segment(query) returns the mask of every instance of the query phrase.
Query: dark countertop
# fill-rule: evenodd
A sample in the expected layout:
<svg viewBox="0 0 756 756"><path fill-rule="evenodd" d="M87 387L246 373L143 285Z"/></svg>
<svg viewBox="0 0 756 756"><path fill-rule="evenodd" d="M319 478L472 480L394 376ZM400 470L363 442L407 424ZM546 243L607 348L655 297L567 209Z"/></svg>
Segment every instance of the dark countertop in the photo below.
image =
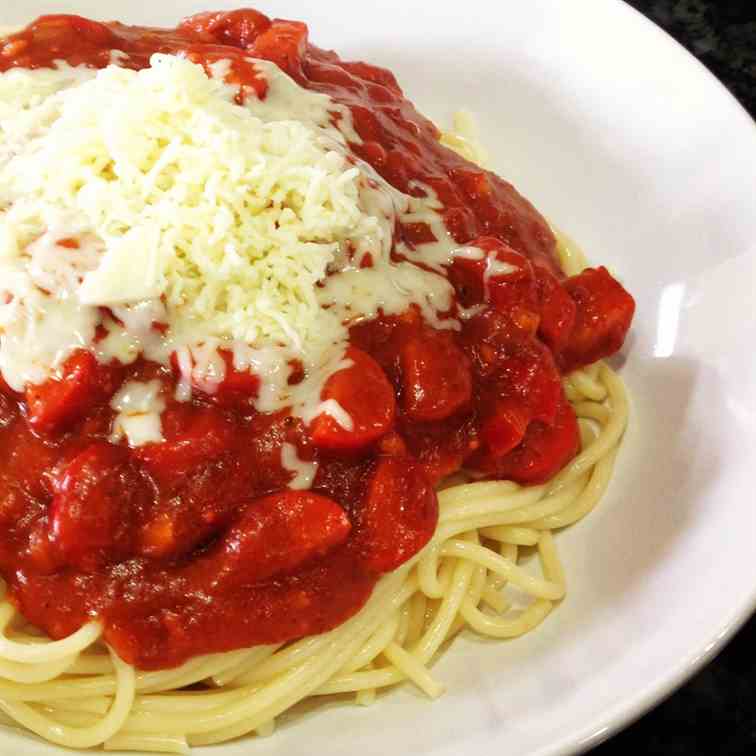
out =
<svg viewBox="0 0 756 756"><path fill-rule="evenodd" d="M752 115L756 117L756 0L670 0L624 0L643 13L681 43L719 78Z"/></svg>
<svg viewBox="0 0 756 756"><path fill-rule="evenodd" d="M710 756L747 756L756 753L756 616L739 633L720 655L681 689L632 726L591 752L591 756L615 756L626 752L643 756L687 756L691 754ZM730 90L752 115L756 118L756 0L625 0L671 34L706 65Z"/></svg>

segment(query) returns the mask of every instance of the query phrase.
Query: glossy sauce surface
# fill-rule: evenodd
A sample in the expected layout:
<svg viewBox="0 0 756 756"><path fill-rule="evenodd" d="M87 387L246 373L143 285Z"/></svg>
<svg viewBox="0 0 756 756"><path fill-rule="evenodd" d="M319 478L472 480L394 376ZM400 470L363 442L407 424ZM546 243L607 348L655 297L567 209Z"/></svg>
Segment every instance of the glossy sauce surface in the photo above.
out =
<svg viewBox="0 0 756 756"><path fill-rule="evenodd" d="M337 400L354 421L348 432L324 414L308 426L284 412L269 416L255 411L256 377L231 370L215 396L196 391L190 403L172 399L177 376L169 369L141 361L131 366L99 365L89 353L75 353L57 379L17 395L0 383L0 570L24 616L58 639L95 616L105 623L105 637L123 658L142 668L167 668L197 654L289 640L335 627L362 607L379 576L405 562L431 538L438 515L433 484L462 467L527 484L548 480L574 456L578 441L576 419L561 390L561 373L615 352L621 345L633 314L633 300L602 267L564 280L554 258L555 240L542 216L506 182L468 162L438 143L438 130L406 100L390 71L348 61L308 44L306 27L299 22L273 21L253 10L199 15L170 31L101 24L70 16L44 17L8 40L0 51L0 68L48 66L60 58L72 65L108 66L112 50L120 50L119 65L142 69L153 52L181 53L204 65L228 58L241 96L265 98L265 88L248 57L272 60L300 84L349 107L361 142L351 148L398 189L420 197L429 186L443 204L442 216L455 241L478 251L455 259L445 271L456 292L461 331L434 330L415 310L354 325L350 332L352 366L331 377L321 398ZM160 380L166 405L162 420L165 442L132 449L108 441L114 414L108 402L127 380ZM284 444L295 446L299 460L318 464L312 491L288 490L293 474L280 463ZM394 238L412 246L434 239L427 224L397 225Z"/></svg>

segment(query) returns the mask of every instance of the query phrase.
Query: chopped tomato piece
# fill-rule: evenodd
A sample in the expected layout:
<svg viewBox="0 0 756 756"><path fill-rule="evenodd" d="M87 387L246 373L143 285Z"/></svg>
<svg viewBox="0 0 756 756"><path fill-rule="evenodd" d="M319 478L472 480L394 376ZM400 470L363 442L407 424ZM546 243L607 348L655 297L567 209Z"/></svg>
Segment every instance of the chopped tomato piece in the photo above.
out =
<svg viewBox="0 0 756 756"><path fill-rule="evenodd" d="M338 371L327 380L321 395L321 400L336 402L351 420L351 428L342 427L330 414L323 413L317 416L310 426L310 435L314 444L320 448L346 451L360 449L376 441L388 432L393 424L395 412L395 398L393 388L382 369L374 359L357 347L349 347L345 356L354 363L349 367Z"/></svg>
<svg viewBox="0 0 756 756"><path fill-rule="evenodd" d="M80 350L71 355L62 366L61 377L50 379L39 385L30 385L25 389L28 412L28 421L35 431L51 434L63 431L81 418L96 405L113 395L120 381L121 371L116 365L100 365L95 356L88 351Z"/></svg>
<svg viewBox="0 0 756 756"><path fill-rule="evenodd" d="M554 274L540 265L535 267L540 304L540 319L538 331L538 337L557 354L565 347L575 324L576 308L575 302Z"/></svg>
<svg viewBox="0 0 756 756"><path fill-rule="evenodd" d="M528 427L535 421L550 425L555 422L563 394L560 375L551 353L545 345L531 337L521 341L506 340L498 344L497 332L492 331L490 340L485 334L480 342L474 342L475 362L480 374L479 393L476 398L477 415L481 418L480 433L480 448L474 451L468 463L471 468L486 472L522 441ZM489 318L483 318L481 329L487 328Z"/></svg>
<svg viewBox="0 0 756 756"><path fill-rule="evenodd" d="M256 38L253 45L249 48L252 56L266 59L272 61L287 73L295 78L302 73L302 62L307 44L308 29L305 23L294 21L274 20L270 27Z"/></svg>
<svg viewBox="0 0 756 756"><path fill-rule="evenodd" d="M510 328L520 335L533 335L538 328L539 318L538 293L533 267L528 259L498 239L491 237L480 237L466 246L473 250L481 250L482 256L456 256L449 270L449 278L462 305L466 308L488 302L500 313L507 316Z"/></svg>
<svg viewBox="0 0 756 756"><path fill-rule="evenodd" d="M441 420L453 414L470 402L472 391L472 378L469 360L448 334L428 330L422 334L405 343L400 354L402 377L402 403L405 412L410 418L421 421Z"/></svg>
<svg viewBox="0 0 756 756"><path fill-rule="evenodd" d="M500 399L516 400L526 408L532 420L539 420L548 423L553 422L562 393L561 377L550 351L535 338L520 342L510 342L496 352L494 369L485 384L486 388L482 393L483 399L490 399L493 404Z"/></svg>
<svg viewBox="0 0 756 756"><path fill-rule="evenodd" d="M70 35L84 41L93 47L106 48L117 41L113 32L106 24L75 15L51 14L40 17L29 26L36 42L48 44L52 41L59 42L61 34Z"/></svg>
<svg viewBox="0 0 756 756"><path fill-rule="evenodd" d="M184 19L179 28L210 35L220 44L245 49L251 46L259 35L270 27L271 23L267 16L253 9L240 9L227 12L220 12L212 11L199 13Z"/></svg>
<svg viewBox="0 0 756 756"><path fill-rule="evenodd" d="M418 460L429 479L435 485L461 469L466 459L476 452L480 445L480 440L472 434L471 424L466 423L454 428L445 427L442 422L435 427L426 426L421 430L430 432L411 432L407 447Z"/></svg>
<svg viewBox="0 0 756 756"><path fill-rule="evenodd" d="M324 555L345 541L351 530L351 524L344 510L332 499L307 491L284 490L250 502L239 519L222 539L217 548L208 557L218 563L218 570L224 583L254 583L291 571L311 560Z"/></svg>
<svg viewBox="0 0 756 756"><path fill-rule="evenodd" d="M135 521L152 500L152 491L149 484L130 461L128 450L104 442L95 442L75 457L55 483L56 493L50 509L50 541L60 563L92 571L102 564L112 561L119 561L133 554L134 545Z"/></svg>
<svg viewBox="0 0 756 756"><path fill-rule="evenodd" d="M521 444L507 455L493 463L489 469L481 471L495 474L498 478L512 480L525 485L538 484L547 481L566 465L576 455L579 445L579 434L576 416L569 402L563 397L554 422L551 426L541 422L534 422L529 425Z"/></svg>
<svg viewBox="0 0 756 756"><path fill-rule="evenodd" d="M495 458L499 458L510 451L522 441L531 419L530 409L520 401L511 399L502 399L494 402L491 412L483 422L480 432L481 439L485 446L485 452Z"/></svg>
<svg viewBox="0 0 756 756"><path fill-rule="evenodd" d="M435 490L419 464L410 458L391 457L379 459L357 514L358 541L361 555L368 569L377 573L391 571L412 557L426 545L434 533L438 517L438 505Z"/></svg>
<svg viewBox="0 0 756 756"><path fill-rule="evenodd" d="M61 465L66 465L70 458L47 439L32 431L15 403L8 398L3 406L3 417L0 423L0 459L2 463L2 473L0 473L0 501L11 489L16 488L36 501L47 502L52 495L52 476Z"/></svg>
<svg viewBox="0 0 756 756"><path fill-rule="evenodd" d="M133 450L134 455L161 484L168 485L181 479L196 466L221 456L230 447L233 436L233 426L218 410L185 406L166 411L163 415L165 441L143 445Z"/></svg>
<svg viewBox="0 0 756 756"><path fill-rule="evenodd" d="M589 268L565 281L563 285L576 304L575 324L567 344L561 355L561 363L565 373L613 354L621 348L633 317L635 308L634 298L609 273L604 266L593 269Z"/></svg>

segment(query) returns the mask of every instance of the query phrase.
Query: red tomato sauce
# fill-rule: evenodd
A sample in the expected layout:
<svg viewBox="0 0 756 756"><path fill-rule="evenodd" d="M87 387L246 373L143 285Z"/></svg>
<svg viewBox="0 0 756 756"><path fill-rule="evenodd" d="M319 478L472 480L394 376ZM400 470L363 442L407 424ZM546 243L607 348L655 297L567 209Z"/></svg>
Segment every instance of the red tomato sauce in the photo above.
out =
<svg viewBox="0 0 756 756"><path fill-rule="evenodd" d="M153 52L180 53L203 65L227 58L243 99L266 96L266 88L248 57L271 59L305 88L323 92L350 108L361 143L351 148L401 191L418 194L415 181L431 186L442 202L445 224L457 242L481 248L482 259L458 258L446 269L463 317L461 331L435 330L414 310L351 327L351 366L330 377L321 398L337 400L354 420L349 432L323 414L307 426L285 411L270 416L254 410L257 378L231 369L216 395L196 391L190 403L172 399L177 378L173 370L150 363L100 365L87 351L72 354L59 377L17 395L0 378L0 570L21 613L56 639L68 635L93 617L104 623L106 639L124 659L143 669L171 667L195 655L293 639L334 628L360 609L380 576L407 561L431 539L438 517L434 483L463 467L487 476L532 484L549 479L573 457L578 447L577 422L561 388L561 374L619 350L633 316L634 300L602 267L565 280L554 258L555 239L544 219L511 185L441 146L437 129L408 102L390 71L358 62L347 62L308 43L305 24L270 19L253 10L195 15L172 31L103 24L72 16L44 16L0 46L0 69L51 66L56 59L100 68L110 63L112 50L123 51L118 64L135 69L146 67ZM132 449L108 441L114 414L108 402L125 380L155 380L164 385L163 442ZM292 474L281 466L284 443L295 445L299 458L319 463L311 491L288 490ZM428 226L416 224L396 227L396 238L411 245L434 239ZM491 261L508 264L507 273L488 275Z"/></svg>

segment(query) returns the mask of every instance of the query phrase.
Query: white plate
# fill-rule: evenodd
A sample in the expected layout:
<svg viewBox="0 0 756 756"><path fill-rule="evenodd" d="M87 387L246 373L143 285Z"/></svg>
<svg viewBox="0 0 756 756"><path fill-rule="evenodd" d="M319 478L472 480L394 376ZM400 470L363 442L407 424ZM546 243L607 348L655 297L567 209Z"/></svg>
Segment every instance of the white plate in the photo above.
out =
<svg viewBox="0 0 756 756"><path fill-rule="evenodd" d="M608 0L519 0L410 3L405 0L318 2L280 0L258 3L269 14L307 20L316 44L390 67L420 109L443 121L460 105L475 111L500 173L514 182L543 212L584 245L591 259L611 265L637 298L638 310L623 373L634 395L632 422L609 495L596 512L558 538L569 578L569 597L538 631L515 642L458 641L433 671L450 691L433 705L407 687L382 696L373 707L331 706L280 729L272 739L226 745L211 751L219 756L326 753L330 755L507 753L519 756L566 754L586 749L650 707L714 654L756 605L756 505L752 471L756 463L756 306L756 214L754 204L756 129L746 114L710 75L666 35L622 3ZM167 0L137 4L127 0L16 0L0 12L0 23L22 22L41 12L68 12L154 24L170 24L191 11L240 5L242 0ZM0 751L50 755L54 749L14 735L0 735Z"/></svg>

